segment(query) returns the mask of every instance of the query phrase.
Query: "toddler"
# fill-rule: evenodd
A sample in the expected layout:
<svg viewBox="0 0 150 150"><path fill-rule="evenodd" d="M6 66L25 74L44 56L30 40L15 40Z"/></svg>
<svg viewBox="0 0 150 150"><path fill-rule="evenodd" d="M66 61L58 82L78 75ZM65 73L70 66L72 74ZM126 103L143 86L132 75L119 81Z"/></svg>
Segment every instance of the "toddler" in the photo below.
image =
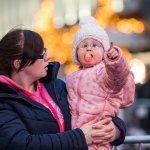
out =
<svg viewBox="0 0 150 150"><path fill-rule="evenodd" d="M120 48L116 46L109 42L109 38L105 30L98 25L96 21L93 17L85 17L80 20L80 28L75 35L74 42L73 52L72 57L74 63L79 66L79 70L76 71L66 76L66 82L68 93L68 101L69 101L72 118L72 129L80 127L86 123L92 120L96 117L100 119L103 117L117 117L119 112L119 108L125 108L129 106L133 103L134 99L135 86L133 73L132 73L128 64ZM95 144L89 144L89 150L111 150L112 148L111 144L103 146L99 146Z"/></svg>

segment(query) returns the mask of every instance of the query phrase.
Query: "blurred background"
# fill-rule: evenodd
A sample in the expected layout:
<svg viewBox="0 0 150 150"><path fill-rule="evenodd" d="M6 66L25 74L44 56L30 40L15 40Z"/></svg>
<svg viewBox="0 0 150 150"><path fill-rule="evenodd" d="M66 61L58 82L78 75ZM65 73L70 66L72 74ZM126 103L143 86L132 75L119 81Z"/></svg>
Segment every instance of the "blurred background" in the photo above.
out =
<svg viewBox="0 0 150 150"><path fill-rule="evenodd" d="M33 30L39 33L42 37L51 59L50 61L60 61L61 66L58 77L65 81L65 76L69 73L78 69L78 67L72 63L72 47L74 35L79 28L78 22L82 17L92 15L97 20L99 25L105 29L112 42L121 48L135 76L136 91L135 94L135 103L130 107L120 111L120 117L126 122L127 128L127 135L145 135L150 134L150 64L150 0L25 0L0 0L0 39L12 28L20 26L24 28ZM150 144L143 144L143 150L150 150ZM129 146L125 145L119 148L123 150L129 149ZM138 145L130 145L130 149L135 150Z"/></svg>

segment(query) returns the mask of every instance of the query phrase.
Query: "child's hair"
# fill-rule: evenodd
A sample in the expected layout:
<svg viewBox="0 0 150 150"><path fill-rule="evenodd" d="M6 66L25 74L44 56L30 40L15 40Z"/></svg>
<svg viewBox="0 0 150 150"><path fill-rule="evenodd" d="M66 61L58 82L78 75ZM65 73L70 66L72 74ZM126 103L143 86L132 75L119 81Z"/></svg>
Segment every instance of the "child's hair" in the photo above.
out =
<svg viewBox="0 0 150 150"><path fill-rule="evenodd" d="M75 65L80 65L80 63L77 58L77 47L80 42L88 38L92 38L98 41L103 45L104 49L104 50L108 50L110 46L109 39L109 38L105 30L98 25L96 20L91 16L87 16L87 17L82 18L79 23L80 28L75 35L74 40L73 51L72 55L72 59L73 63L77 64Z"/></svg>

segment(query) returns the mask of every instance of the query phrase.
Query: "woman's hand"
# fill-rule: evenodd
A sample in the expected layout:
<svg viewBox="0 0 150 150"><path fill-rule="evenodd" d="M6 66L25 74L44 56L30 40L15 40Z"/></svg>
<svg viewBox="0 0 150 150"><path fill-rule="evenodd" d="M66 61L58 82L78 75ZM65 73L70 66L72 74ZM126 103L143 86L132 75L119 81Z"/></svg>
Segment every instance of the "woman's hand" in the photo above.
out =
<svg viewBox="0 0 150 150"><path fill-rule="evenodd" d="M97 129L97 132L93 133L92 135L93 139L95 137L99 137L98 141L97 139L96 141L95 139L91 142L99 145L105 145L115 140L119 137L120 133L119 129L118 129L112 121L110 121L106 123L105 122L106 119L103 119L93 125L93 129Z"/></svg>
<svg viewBox="0 0 150 150"><path fill-rule="evenodd" d="M113 132L110 136L109 134L110 134L109 132L113 130L113 126L109 125L112 119L111 118L107 118L102 120L98 122L97 123L98 118L93 119L95 120L90 121L90 122L85 124L80 128L83 132L85 136L86 140L86 141L88 145L94 143L100 144L103 145L101 144L105 142L109 139L113 137L112 136Z"/></svg>

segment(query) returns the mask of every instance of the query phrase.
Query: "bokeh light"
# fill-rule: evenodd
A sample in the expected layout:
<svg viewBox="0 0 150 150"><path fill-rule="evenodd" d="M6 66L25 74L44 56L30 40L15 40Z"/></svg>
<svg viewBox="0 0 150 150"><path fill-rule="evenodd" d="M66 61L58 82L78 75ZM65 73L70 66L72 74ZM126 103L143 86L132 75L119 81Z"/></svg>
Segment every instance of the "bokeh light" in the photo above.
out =
<svg viewBox="0 0 150 150"><path fill-rule="evenodd" d="M72 63L72 55L73 41L74 35L79 28L79 24L57 28L53 25L54 21L53 19L54 13L54 4L52 0L42 0L40 9L38 13L36 14L35 19L34 26L34 30L40 34L44 40L45 46L48 50L48 54L49 54L51 58L50 61L59 61L61 65L65 64L64 69L64 73L67 74L77 69L77 66ZM97 21L99 25L105 29L109 28L111 31L115 32L115 31L127 34L134 34L132 33L140 34L145 31L145 26L144 21L133 18L124 19L120 19L116 12L112 9L112 0L98 0L98 7L96 10L95 14L93 14L93 16ZM122 48L124 54L128 62L130 62L132 58L132 56L128 49L124 47L125 48Z"/></svg>
<svg viewBox="0 0 150 150"><path fill-rule="evenodd" d="M130 62L131 70L134 74L134 76L135 78L134 77L135 83L143 83L145 78L145 67L144 63L140 60L135 58L136 59L132 59Z"/></svg>

